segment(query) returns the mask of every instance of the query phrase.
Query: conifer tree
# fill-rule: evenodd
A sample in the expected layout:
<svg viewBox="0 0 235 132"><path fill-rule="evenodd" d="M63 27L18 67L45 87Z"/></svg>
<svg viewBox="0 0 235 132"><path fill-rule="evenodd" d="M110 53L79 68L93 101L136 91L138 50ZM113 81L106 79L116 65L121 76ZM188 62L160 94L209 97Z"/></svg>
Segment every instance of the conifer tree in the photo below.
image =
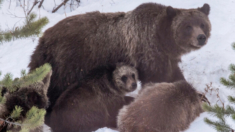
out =
<svg viewBox="0 0 235 132"><path fill-rule="evenodd" d="M21 74L21 78L17 78L13 80L11 74L7 73L1 81L0 79L0 104L2 104L6 103L6 99L3 94L2 96L2 91L5 87L11 93L13 93L19 89L23 87L26 87L35 83L43 80L47 74L51 71L51 66L48 64L44 64L44 65L36 69L30 73L26 75L25 72L25 70L22 70ZM24 119L22 123L22 120L18 120L21 115L21 112L24 110L19 106L15 106L15 108L12 112L7 118L9 118L14 121L9 121L6 119L1 119L0 117L0 120L12 125L15 125L15 127L21 127L21 131L19 132L28 132L31 130L33 130L38 127L43 125L44 123L44 119L46 111L45 109L38 109L38 108L34 106L28 111L27 111L25 119Z"/></svg>
<svg viewBox="0 0 235 132"><path fill-rule="evenodd" d="M219 132L234 132L234 131L226 122L225 117L226 117L230 116L235 122L235 109L234 107L230 105L226 106L226 108L223 106L214 105L216 106L210 106L206 104L204 104L203 108L210 113L218 118L218 121L213 121L207 118L205 118L205 122L213 127ZM220 82L228 88L235 90L235 65L233 64L231 64L230 66L231 76L230 74L229 79L221 78ZM235 96L228 96L228 100L229 100L231 104L235 104ZM233 48L235 51L235 43L233 43Z"/></svg>
<svg viewBox="0 0 235 132"><path fill-rule="evenodd" d="M26 71L22 70L21 74L21 78L17 78L13 79L12 74L8 73L4 76L2 80L0 80L0 105L6 104L7 100L2 90L7 89L8 94L9 93L13 93L18 91L17 90L23 87L26 87L42 80L48 73L51 69L51 67L49 64L45 64L45 65L26 75ZM0 118L0 121L2 121L7 124L10 124L14 126L14 128L18 128L20 127L21 132L27 132L36 128L43 125L44 123L44 117L46 112L45 109L38 109L38 108L34 106L28 111L27 112L24 118L24 120L20 120L22 116L22 111L25 111L19 106L15 106L13 111L12 111L10 115L4 119ZM11 30L3 31L0 28L0 44L4 42L10 41L22 38L31 37L29 36L39 35L41 32L42 27L43 27L48 23L48 19L45 17L36 20L37 15L33 13L27 15L23 26L15 28ZM0 0L0 10L2 5L2 4L4 0ZM1 128L1 122L0 124L0 130ZM1 73L0 71L0 75L1 77ZM10 120L7 119L12 119Z"/></svg>

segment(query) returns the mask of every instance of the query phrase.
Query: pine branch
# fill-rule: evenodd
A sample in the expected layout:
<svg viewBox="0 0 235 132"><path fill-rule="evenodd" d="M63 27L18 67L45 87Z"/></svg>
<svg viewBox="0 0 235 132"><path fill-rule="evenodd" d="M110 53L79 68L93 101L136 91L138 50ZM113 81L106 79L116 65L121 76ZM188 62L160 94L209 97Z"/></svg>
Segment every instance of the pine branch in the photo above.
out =
<svg viewBox="0 0 235 132"><path fill-rule="evenodd" d="M234 88L235 86L235 82L233 82L224 78L221 78L220 81L221 83L229 88Z"/></svg>
<svg viewBox="0 0 235 132"><path fill-rule="evenodd" d="M233 64L230 65L230 69L234 74L235 72L235 65Z"/></svg>
<svg viewBox="0 0 235 132"><path fill-rule="evenodd" d="M22 123L24 129L28 129L32 130L38 127L43 125L44 123L44 119L46 112L44 109L38 109L38 108L34 106L27 112L26 116L26 120Z"/></svg>
<svg viewBox="0 0 235 132"><path fill-rule="evenodd" d="M20 106L15 106L15 108L10 116L11 119L15 119L19 117L20 117L20 115L23 110Z"/></svg>
<svg viewBox="0 0 235 132"><path fill-rule="evenodd" d="M232 47L235 51L235 41L232 45Z"/></svg>
<svg viewBox="0 0 235 132"><path fill-rule="evenodd" d="M230 116L231 114L235 114L235 112L234 108L228 105L227 108L225 108L221 107L216 104L215 106L209 106L209 105L205 103L204 105L203 103L203 109L213 115L218 117L219 118L223 120L223 117L226 116Z"/></svg>
<svg viewBox="0 0 235 132"><path fill-rule="evenodd" d="M5 97L1 95L0 96L0 104L5 104L6 102L6 97Z"/></svg>
<svg viewBox="0 0 235 132"><path fill-rule="evenodd" d="M21 127L21 131L19 132L30 132L28 131L33 130L43 125L44 123L44 119L46 112L46 110L44 109L38 109L37 107L33 106L26 114L26 118L22 123L21 121L11 122L7 120L5 120L0 118L0 120L5 122L6 123L10 124L15 125L15 127L21 126L19 127ZM14 120L14 119L19 117L22 110L21 108L16 106L15 109L11 115L10 118Z"/></svg>
<svg viewBox="0 0 235 132"><path fill-rule="evenodd" d="M21 73L21 77L25 77L26 75L26 70L22 70Z"/></svg>
<svg viewBox="0 0 235 132"><path fill-rule="evenodd" d="M203 104L203 109L211 114L215 116L220 120L217 122L212 121L207 118L204 119L205 122L213 127L219 132L234 132L234 131L227 123L226 125L225 116L232 116L232 119L235 120L235 110L232 106L228 105L225 110L224 105L222 106L224 107L219 107L218 105L212 106L206 105L208 104ZM231 64L230 67L230 69L232 73L229 77L229 79L221 78L220 81L221 83L229 88L235 89L235 65L233 64ZM235 103L235 97L229 96L228 95L228 99L231 103ZM232 44L234 51L235 49L235 43Z"/></svg>
<svg viewBox="0 0 235 132"><path fill-rule="evenodd" d="M34 21L32 21L36 18L36 14L32 13L26 18L26 22L24 26L17 28L13 29L15 30L3 32L0 31L0 42L6 41L10 41L14 39L24 38L40 34L42 27L43 27L49 22L47 18L45 17L38 19L40 20Z"/></svg>
<svg viewBox="0 0 235 132"><path fill-rule="evenodd" d="M45 64L42 66L38 68L37 68L26 76L25 75L22 79L21 77L16 83L15 81L15 85L19 86L20 87L25 87L30 85L36 82L41 81L43 80L50 71L51 70L51 66L50 65L46 63L47 64Z"/></svg>
<svg viewBox="0 0 235 132"><path fill-rule="evenodd" d="M204 121L208 124L215 128L218 132L230 132L234 129L232 129L227 125L222 122L214 122L210 120L207 118L205 118Z"/></svg>
<svg viewBox="0 0 235 132"><path fill-rule="evenodd" d="M3 87L3 86L8 88L10 91L14 89L12 85L13 82L12 75L13 74L7 73L4 77L2 81L0 81L0 86Z"/></svg>
<svg viewBox="0 0 235 132"><path fill-rule="evenodd" d="M14 82L12 79L12 75L9 73L7 73L2 81L0 81L0 87L1 85L7 88L10 92L14 92L17 88L26 87L30 85L39 81L42 81L46 75L50 72L51 68L52 67L48 64L44 64L44 65L40 67L35 69L34 71L27 75L25 75L25 71L23 69L21 73L22 75L22 76L19 80L18 78L14 79Z"/></svg>

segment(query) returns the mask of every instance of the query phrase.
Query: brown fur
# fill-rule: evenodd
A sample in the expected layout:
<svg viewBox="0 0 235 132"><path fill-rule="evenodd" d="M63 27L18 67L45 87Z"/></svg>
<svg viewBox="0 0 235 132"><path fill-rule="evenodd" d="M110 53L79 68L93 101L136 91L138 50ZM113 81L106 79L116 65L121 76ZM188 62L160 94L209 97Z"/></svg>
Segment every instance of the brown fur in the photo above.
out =
<svg viewBox="0 0 235 132"><path fill-rule="evenodd" d="M70 86L59 98L53 108L50 121L50 125L53 131L58 132L89 132L94 131L99 128L107 126L108 127L116 128L116 119L119 109L125 105L131 103L129 102L134 100L130 97L125 97L124 93L130 92L136 89L137 85L137 80L138 78L136 69L132 67L123 65L119 65L115 68L111 67L100 67L95 69L90 72L80 84L76 83ZM122 79L125 75L126 79ZM133 79L133 75L135 76Z"/></svg>
<svg viewBox="0 0 235 132"><path fill-rule="evenodd" d="M5 119L10 116L16 105L21 107L23 110L18 120L24 121L26 117L26 113L34 106L35 106L40 109L46 109L48 106L48 102L47 91L49 86L52 73L52 70L42 81L38 82L35 83L27 87L23 87L14 92L9 92L7 91L4 95L5 98L6 96L6 103L4 104L0 104L0 118ZM8 125L0 126L0 128L1 132L6 132L4 131L10 130L14 132L16 132L20 131L21 128L19 127L16 128L12 125L6 124ZM31 132L42 132L43 130L43 126L41 126L33 130L29 131Z"/></svg>
<svg viewBox="0 0 235 132"><path fill-rule="evenodd" d="M93 12L69 17L59 22L54 26L45 31L44 35L40 38L39 43L31 58L31 61L29 65L30 70L34 70L35 68L44 64L45 63L51 63L53 71L52 80L49 89L48 94L51 104L46 114L49 114L58 97L68 86L83 78L90 70L98 66L115 64L119 62L123 62L126 64L132 64L136 65L141 82L144 84L148 82L173 82L179 80L184 80L184 78L177 63L181 60L181 56L191 51L199 49L206 44L207 40L210 36L211 26L208 17L210 8L208 4L206 4L202 7L197 9L179 9L153 3L147 3L139 6L132 11L126 13L122 12L114 13L107 13ZM199 45L197 38L199 34L201 34L206 37L206 41Z"/></svg>
<svg viewBox="0 0 235 132"><path fill-rule="evenodd" d="M153 84L155 83L146 84L140 94L133 103L121 109L118 116L118 127L121 132L177 132L185 130L190 124L202 111L200 98L194 88L185 81L178 81L174 83L165 83Z"/></svg>

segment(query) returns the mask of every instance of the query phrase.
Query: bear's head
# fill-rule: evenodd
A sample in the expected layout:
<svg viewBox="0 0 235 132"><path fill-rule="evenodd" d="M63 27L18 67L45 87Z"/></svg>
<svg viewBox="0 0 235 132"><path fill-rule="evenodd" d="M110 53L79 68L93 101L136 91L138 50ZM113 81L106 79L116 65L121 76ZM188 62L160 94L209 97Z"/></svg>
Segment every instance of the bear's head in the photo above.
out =
<svg viewBox="0 0 235 132"><path fill-rule="evenodd" d="M50 79L52 74L52 71L50 71L47 75L42 81L38 82L35 83L26 87L22 87L17 89L16 91L12 92L7 91L6 88L3 89L1 94L6 98L6 102L4 104L0 104L0 131L7 130L18 131L19 129L20 128L16 128L11 124L6 122L8 121L13 122L17 120L18 121L24 121L26 117L26 113L34 106L35 106L40 109L44 109L48 107L48 102L47 91L50 83ZM17 119L12 119L10 116L10 115L13 111L15 108L15 106L19 106L24 110L20 113L20 117L17 117Z"/></svg>
<svg viewBox="0 0 235 132"><path fill-rule="evenodd" d="M210 22L208 18L210 7L208 4L204 4L202 7L195 9L177 9L173 8L170 6L167 7L166 12L167 16L172 20L172 23L171 28L173 32L173 37L175 41L176 45L178 45L180 48L186 52L190 52L190 51L199 49L207 43L208 39L210 36L211 26Z"/></svg>
<svg viewBox="0 0 235 132"><path fill-rule="evenodd" d="M134 66L125 65L122 63L118 63L116 66L115 70L113 72L113 80L115 85L119 90L120 91L124 94L128 92L132 92L133 91L137 88L138 74L136 68L132 67Z"/></svg>

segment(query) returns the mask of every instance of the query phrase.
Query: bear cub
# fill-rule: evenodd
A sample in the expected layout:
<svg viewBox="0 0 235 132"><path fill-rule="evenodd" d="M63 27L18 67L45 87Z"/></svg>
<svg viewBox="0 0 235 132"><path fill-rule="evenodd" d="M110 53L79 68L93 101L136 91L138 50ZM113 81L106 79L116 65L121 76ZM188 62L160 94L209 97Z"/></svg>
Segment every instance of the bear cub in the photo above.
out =
<svg viewBox="0 0 235 132"><path fill-rule="evenodd" d="M60 96L52 110L50 121L50 126L53 131L60 132L70 131L71 132L89 132L94 131L102 127L108 127L115 128L117 127L116 118L120 109L125 105L129 104L133 99L133 98L125 96L125 93L134 91L137 87L137 83L138 77L137 71L134 67L120 63L119 63L114 66L102 66L94 69L89 72L84 79L68 87L66 91Z"/></svg>
<svg viewBox="0 0 235 132"><path fill-rule="evenodd" d="M49 106L49 101L47 95L48 88L49 86L52 73L52 71L50 71L45 78L41 81L28 86L29 87L23 87L19 88L16 92L11 92L7 91L7 89L3 87L2 92L1 94L6 98L6 102L4 104L0 104L0 117L1 119L5 119L9 117L12 112L15 108L15 106L20 106L23 110L21 113L20 117L14 120L19 120L23 122L26 118L26 113L34 106L35 106L40 109L45 109ZM14 125L6 123L1 121L0 126L0 131L3 132L10 131L14 132L18 132L22 129L19 127L15 127ZM43 125L39 127L29 132L43 132ZM12 121L10 117L7 121Z"/></svg>
<svg viewBox="0 0 235 132"><path fill-rule="evenodd" d="M194 88L185 81L179 81L172 83L152 83L146 84L136 99L129 105L123 107L120 111L118 115L118 128L120 132L179 132L185 130L195 118L199 116L203 111L201 107L201 101L197 93Z"/></svg>

